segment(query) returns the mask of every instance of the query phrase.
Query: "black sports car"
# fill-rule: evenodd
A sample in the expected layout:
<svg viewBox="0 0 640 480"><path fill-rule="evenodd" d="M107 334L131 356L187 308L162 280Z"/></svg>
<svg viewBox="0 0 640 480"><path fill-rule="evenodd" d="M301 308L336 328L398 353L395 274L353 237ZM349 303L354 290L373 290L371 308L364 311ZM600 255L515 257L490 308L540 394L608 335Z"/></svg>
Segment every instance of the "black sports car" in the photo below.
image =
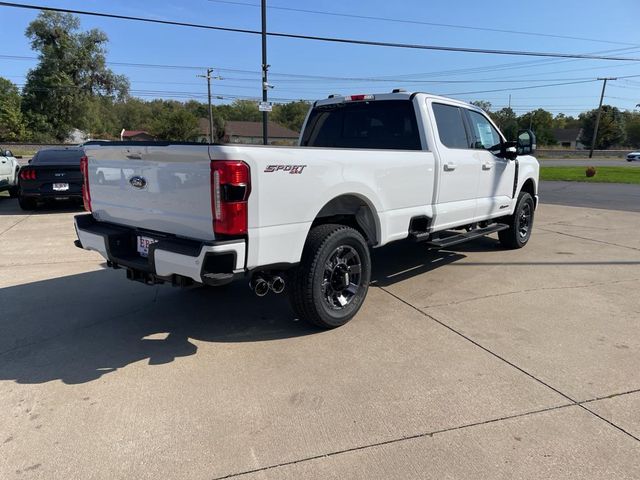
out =
<svg viewBox="0 0 640 480"><path fill-rule="evenodd" d="M82 203L82 192L83 178L80 168L80 161L84 154L83 149L76 147L67 147L42 150L36 153L27 166L21 168L19 174L19 183L18 198L20 207L24 210L34 210L40 203L64 200L69 200Z"/></svg>

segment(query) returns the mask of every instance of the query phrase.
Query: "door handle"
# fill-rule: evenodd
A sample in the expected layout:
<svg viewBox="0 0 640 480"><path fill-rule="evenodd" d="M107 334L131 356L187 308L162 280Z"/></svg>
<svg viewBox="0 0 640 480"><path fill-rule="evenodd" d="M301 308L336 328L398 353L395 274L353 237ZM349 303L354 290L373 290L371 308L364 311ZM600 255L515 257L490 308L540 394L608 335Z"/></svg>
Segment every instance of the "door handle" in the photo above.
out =
<svg viewBox="0 0 640 480"><path fill-rule="evenodd" d="M456 164L450 162L445 164L444 165L444 170L447 171L454 171L456 168L457 167Z"/></svg>
<svg viewBox="0 0 640 480"><path fill-rule="evenodd" d="M490 162L487 162L482 164L482 169L485 170L491 170L491 169L494 165L494 164Z"/></svg>

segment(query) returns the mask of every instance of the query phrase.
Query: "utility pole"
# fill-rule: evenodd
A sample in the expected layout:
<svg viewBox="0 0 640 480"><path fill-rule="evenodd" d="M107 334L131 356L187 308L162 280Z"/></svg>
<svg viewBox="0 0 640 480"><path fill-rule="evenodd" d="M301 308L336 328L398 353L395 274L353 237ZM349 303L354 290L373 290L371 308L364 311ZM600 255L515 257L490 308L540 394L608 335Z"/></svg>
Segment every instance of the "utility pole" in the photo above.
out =
<svg viewBox="0 0 640 480"><path fill-rule="evenodd" d="M266 0L261 0L262 33L262 101L266 108L268 100L268 70L269 66L267 63L267 46L266 23L267 20L266 15ZM263 144L268 146L268 112L265 107L262 114L263 128Z"/></svg>
<svg viewBox="0 0 640 480"><path fill-rule="evenodd" d="M214 131L213 120L212 103L211 80L216 79L220 80L223 78L218 76L212 77L213 69L208 67L206 75L197 75L198 77L207 79L208 95L208 101L209 123L209 143L214 143Z"/></svg>
<svg viewBox="0 0 640 480"><path fill-rule="evenodd" d="M589 158L592 158L596 142L601 115L603 100L608 79L609 80L618 80L614 77L606 77L604 78L598 78L598 80L603 80L603 84L601 94L597 115L595 124L594 129L592 141L589 156Z"/></svg>

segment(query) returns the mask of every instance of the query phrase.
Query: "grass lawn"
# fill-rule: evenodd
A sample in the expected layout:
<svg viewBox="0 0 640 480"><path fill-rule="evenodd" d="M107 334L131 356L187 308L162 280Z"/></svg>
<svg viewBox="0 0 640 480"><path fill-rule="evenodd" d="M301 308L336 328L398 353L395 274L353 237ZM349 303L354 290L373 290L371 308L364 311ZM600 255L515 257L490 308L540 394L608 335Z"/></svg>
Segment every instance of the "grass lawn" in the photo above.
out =
<svg viewBox="0 0 640 480"><path fill-rule="evenodd" d="M569 181L613 183L640 184L640 168L608 166L600 167L596 167L596 175L590 178L586 177L585 172L587 167L578 167L566 166L548 167L542 166L540 169L540 176L541 180L554 181Z"/></svg>
<svg viewBox="0 0 640 480"><path fill-rule="evenodd" d="M30 157L34 156L37 151L38 150L18 149L13 149L11 150L15 157L16 156L25 156Z"/></svg>

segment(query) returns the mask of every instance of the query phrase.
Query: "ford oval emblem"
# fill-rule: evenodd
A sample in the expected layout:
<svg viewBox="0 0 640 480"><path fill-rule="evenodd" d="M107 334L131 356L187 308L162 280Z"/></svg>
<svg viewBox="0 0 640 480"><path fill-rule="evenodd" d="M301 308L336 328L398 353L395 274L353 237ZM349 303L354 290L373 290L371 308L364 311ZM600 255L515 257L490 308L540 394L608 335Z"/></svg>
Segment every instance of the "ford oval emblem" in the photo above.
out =
<svg viewBox="0 0 640 480"><path fill-rule="evenodd" d="M135 188L140 189L146 188L147 182L145 178L140 176L134 176L129 179L129 183Z"/></svg>

